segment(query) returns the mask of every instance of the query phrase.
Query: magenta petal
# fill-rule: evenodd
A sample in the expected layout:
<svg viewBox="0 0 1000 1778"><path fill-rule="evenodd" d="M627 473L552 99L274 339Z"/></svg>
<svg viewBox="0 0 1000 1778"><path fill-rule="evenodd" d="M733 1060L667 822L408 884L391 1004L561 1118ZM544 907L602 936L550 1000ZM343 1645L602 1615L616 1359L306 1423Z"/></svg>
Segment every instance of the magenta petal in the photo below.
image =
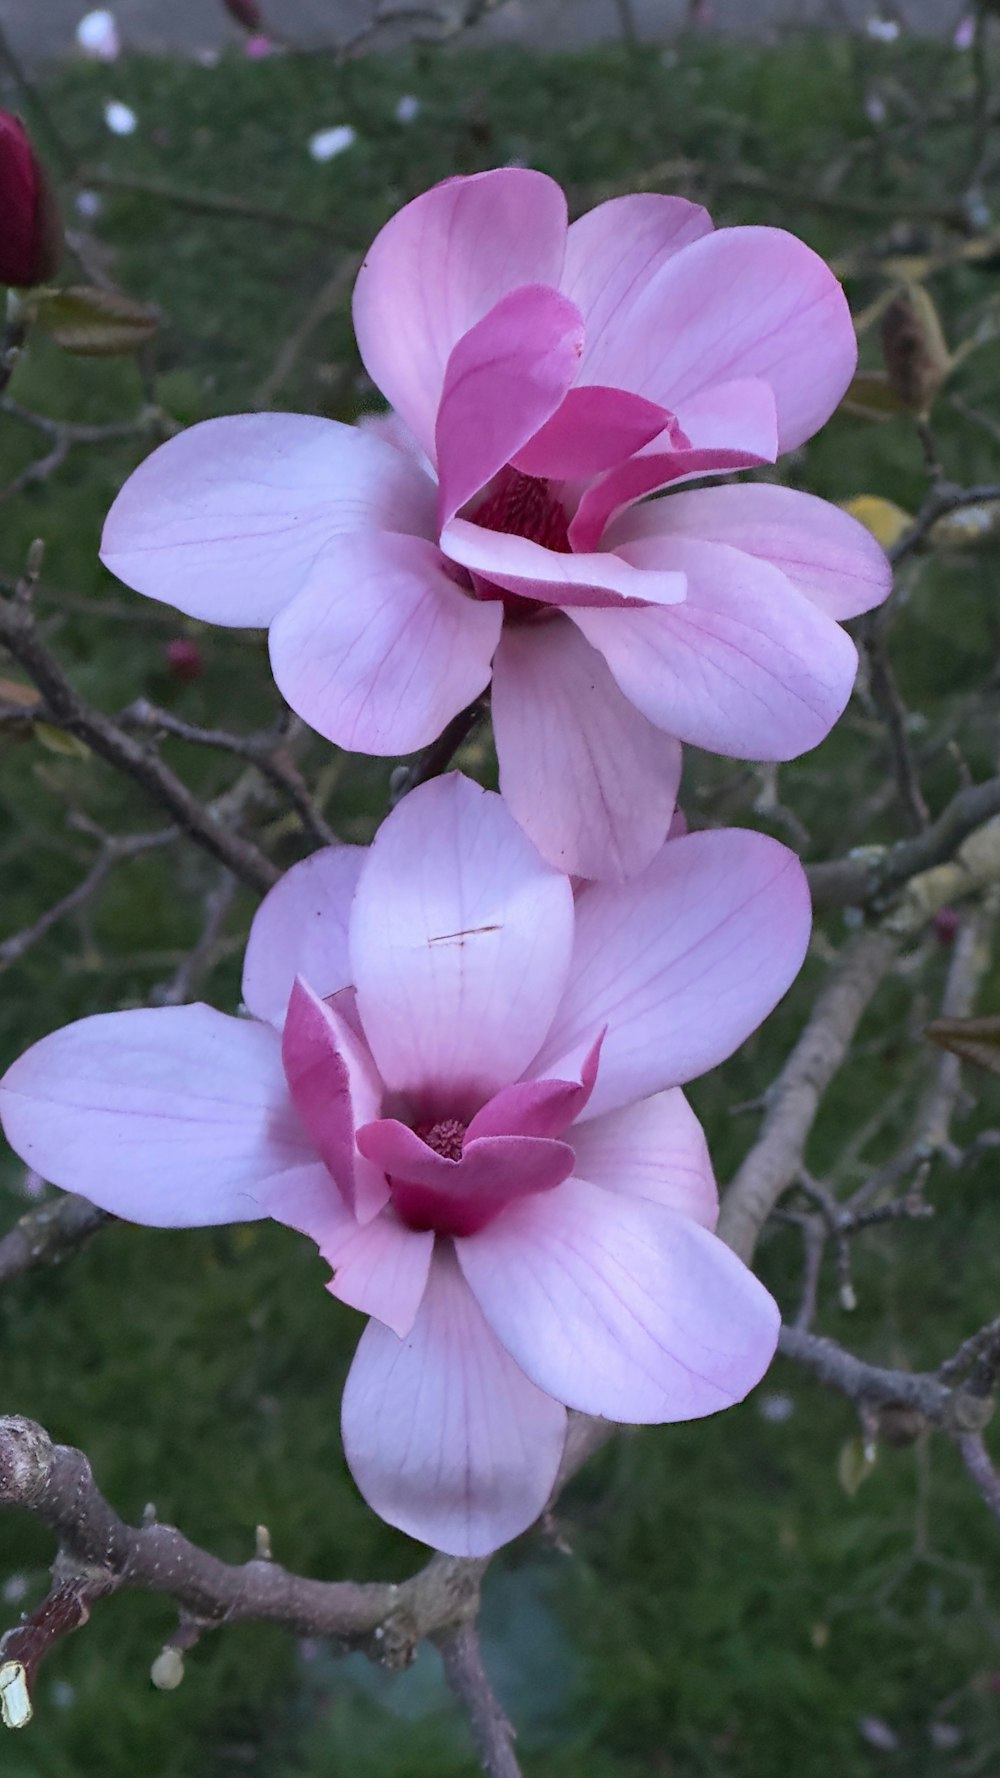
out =
<svg viewBox="0 0 1000 1778"><path fill-rule="evenodd" d="M315 1162L315 1151L292 1108L282 1071L278 1038L269 1026L225 1016L202 1004L98 1014L67 1026L36 1043L9 1068L0 1085L0 1113L9 1144L24 1161L54 1185L77 1192L116 1215L153 1226L197 1226L255 1219L271 1212L262 1197L275 1178Z"/></svg>
<svg viewBox="0 0 1000 1778"><path fill-rule="evenodd" d="M448 1249L439 1244L419 1314L405 1341L374 1320L363 1334L343 1392L342 1425L346 1458L365 1500L383 1519L421 1541L454 1556L485 1556L529 1527L544 1509L556 1478L565 1439L565 1410L528 1380L489 1330Z"/></svg>
<svg viewBox="0 0 1000 1778"><path fill-rule="evenodd" d="M573 931L573 900L568 880L545 865L501 801L456 773L413 790L385 821L375 837L355 896L350 935L352 970L364 1029L386 1086L411 1095L417 1116L468 1118L501 1087L520 1076L545 1035L566 980Z"/></svg>
<svg viewBox="0 0 1000 1778"><path fill-rule="evenodd" d="M555 290L535 285L512 291L458 341L449 358L434 432L440 489L438 515L442 525L513 458L559 408L576 374L583 342L583 322L576 308Z"/></svg>
<svg viewBox="0 0 1000 1778"><path fill-rule="evenodd" d="M794 587L828 616L840 621L859 615L882 602L890 590L893 575L884 551L864 526L839 507L813 495L777 485L753 482L725 487L682 490L624 513L615 523L608 540L615 547L647 537L676 535L728 545L780 569Z"/></svg>
<svg viewBox="0 0 1000 1778"><path fill-rule="evenodd" d="M282 1039L282 1060L292 1099L347 1207L362 1221L369 1221L387 1201L389 1193L384 1174L358 1154L355 1145L355 1127L379 1114L382 1093L377 1073L365 1048L335 1010L298 978L291 993Z"/></svg>
<svg viewBox="0 0 1000 1778"><path fill-rule="evenodd" d="M603 1037L603 1032L584 1056L578 1079L544 1079L521 1082L501 1090L478 1112L468 1127L467 1140L484 1136L513 1134L537 1137L561 1137L580 1114L590 1098L596 1078Z"/></svg>
<svg viewBox="0 0 1000 1778"><path fill-rule="evenodd" d="M681 1089L673 1088L574 1126L571 1137L576 1157L574 1174L606 1189L650 1199L714 1231L718 1215L718 1194L704 1132Z"/></svg>
<svg viewBox="0 0 1000 1778"><path fill-rule="evenodd" d="M673 417L664 408L621 390L590 385L570 389L560 407L511 460L515 468L526 475L556 480L584 480L615 466L649 443L669 426Z"/></svg>
<svg viewBox="0 0 1000 1778"><path fill-rule="evenodd" d="M788 761L821 743L849 701L857 669L857 652L848 635L769 563L722 544L662 535L619 547L637 566L648 561L686 573L688 593L682 606L640 611L574 611L571 615L589 641L601 651L624 695L652 722L688 743L740 758Z"/></svg>
<svg viewBox="0 0 1000 1778"><path fill-rule="evenodd" d="M573 1167L573 1150L562 1142L529 1135L491 1135L466 1141L460 1159L449 1159L431 1149L411 1128L394 1119L384 1119L359 1129L357 1139L359 1151L390 1176L393 1201L400 1215L411 1228L432 1228L439 1234L454 1236L471 1234L493 1219L508 1203L526 1194L552 1190L567 1178Z"/></svg>
<svg viewBox="0 0 1000 1778"><path fill-rule="evenodd" d="M558 287L565 253L566 201L556 182L532 170L506 168L447 181L411 201L385 225L366 255L354 289L354 325L362 358L370 376L429 453L433 450L434 428L447 361L456 343L508 293L530 283Z"/></svg>
<svg viewBox="0 0 1000 1778"><path fill-rule="evenodd" d="M481 602L459 590L434 544L385 532L337 538L317 563L303 589L279 615L270 632L271 664L278 687L294 710L319 733L343 748L378 755L404 754L431 743L451 719L485 689L502 622L500 602Z"/></svg>
<svg viewBox="0 0 1000 1778"><path fill-rule="evenodd" d="M413 460L372 434L320 417L269 413L208 420L192 427L160 446L133 472L111 507L100 548L104 564L128 586L201 619L231 626L265 626L294 597L329 540L345 532L388 529L429 538L434 530L434 487Z"/></svg>
<svg viewBox="0 0 1000 1778"><path fill-rule="evenodd" d="M680 250L714 229L706 210L679 197L645 193L628 195L606 201L574 221L568 230L565 267L561 286L583 312L588 332L581 375L589 383L618 384L618 377L602 375L602 367L620 344L621 331L629 328L631 312L636 300L661 267Z"/></svg>
<svg viewBox="0 0 1000 1778"><path fill-rule="evenodd" d="M443 529L440 542L444 554L483 581L532 600L563 607L617 607L678 602L685 597L686 583L682 574L649 572L636 568L612 552L564 553L552 550L522 535L492 531L467 520L455 518Z"/></svg>
<svg viewBox="0 0 1000 1778"><path fill-rule="evenodd" d="M323 998L349 984L348 917L366 847L339 845L319 850L290 868L268 892L254 916L245 952L242 990L245 1004L254 1017L282 1026L295 977L301 973Z"/></svg>
<svg viewBox="0 0 1000 1778"><path fill-rule="evenodd" d="M642 870L663 844L671 820L681 768L680 745L648 722L621 693L600 655L586 643L567 618L505 628L494 666L492 710L502 789L506 803L540 851L554 865L571 874L617 880Z"/></svg>
<svg viewBox="0 0 1000 1778"><path fill-rule="evenodd" d="M616 889L593 883L578 899L573 960L565 994L542 1050L531 1066L532 1075L563 1075L563 1061L591 1039L595 1027L607 1026L595 1090L583 1114L587 1120L694 1078L724 1060L768 1015L798 973L808 944L812 915L806 878L797 857L778 842L752 831L735 829L693 834L667 842L643 875Z"/></svg>
<svg viewBox="0 0 1000 1778"><path fill-rule="evenodd" d="M489 1325L519 1366L547 1393L577 1410L625 1423L654 1423L699 1418L740 1402L766 1371L775 1350L780 1322L777 1306L763 1286L723 1243L699 1225L658 1204L572 1178L554 1195L521 1200L487 1229L455 1246L462 1271Z"/></svg>

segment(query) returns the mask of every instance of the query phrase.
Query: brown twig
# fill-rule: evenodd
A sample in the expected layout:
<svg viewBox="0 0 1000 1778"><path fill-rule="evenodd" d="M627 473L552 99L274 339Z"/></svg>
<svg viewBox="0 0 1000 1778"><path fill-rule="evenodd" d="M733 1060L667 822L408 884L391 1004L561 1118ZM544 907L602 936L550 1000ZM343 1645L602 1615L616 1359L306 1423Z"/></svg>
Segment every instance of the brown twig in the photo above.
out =
<svg viewBox="0 0 1000 1778"><path fill-rule="evenodd" d="M56 1264L76 1251L112 1218L76 1194L62 1194L28 1212L0 1241L0 1284L4 1284L37 1266Z"/></svg>
<svg viewBox="0 0 1000 1778"><path fill-rule="evenodd" d="M494 1693L481 1659L477 1629L473 1621L467 1620L435 1638L442 1660L446 1681L463 1707L468 1718L475 1746L487 1778L522 1778L521 1769L513 1749L514 1732Z"/></svg>

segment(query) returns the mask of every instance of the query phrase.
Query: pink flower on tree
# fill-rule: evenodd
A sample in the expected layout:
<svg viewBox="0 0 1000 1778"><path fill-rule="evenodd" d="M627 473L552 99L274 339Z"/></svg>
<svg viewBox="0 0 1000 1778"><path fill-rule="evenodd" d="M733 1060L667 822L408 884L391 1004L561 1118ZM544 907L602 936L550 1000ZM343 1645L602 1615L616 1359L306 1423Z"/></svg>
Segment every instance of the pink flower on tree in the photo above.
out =
<svg viewBox="0 0 1000 1778"><path fill-rule="evenodd" d="M702 208L652 193L610 200L567 227L565 196L553 180L528 169L503 169L443 183L407 205L378 235L357 278L353 312L362 359L396 416L360 429L315 417L265 414L208 421L163 444L128 481L107 519L102 559L127 584L204 620L269 628L274 678L293 709L333 743L373 755L405 754L425 745L490 684L501 793L548 861L588 878L625 878L651 861L669 827L680 767L679 740L743 758L787 760L821 741L846 705L856 672L856 650L837 622L880 602L890 583L883 553L859 523L818 498L772 485L711 487L636 506L646 496L694 478L771 462L812 435L839 402L856 365L855 335L842 289L824 263L798 239L769 227L714 228Z"/></svg>
<svg viewBox="0 0 1000 1778"><path fill-rule="evenodd" d="M43 1039L11 1066L0 1087L3 1124L14 1150L45 1177L134 1222L188 1227L271 1216L311 1236L334 1269L331 1292L369 1315L342 1401L345 1453L364 1497L389 1522L450 1553L485 1553L526 1528L545 1506L563 1450L566 1406L636 1424L699 1418L740 1400L768 1368L777 1337L778 1309L760 1283L713 1233L718 1202L703 1134L679 1086L724 1059L766 1016L798 971L809 936L810 910L802 867L780 843L746 830L700 833L668 842L646 871L622 887L587 884L575 901L570 881L541 861L497 796L454 774L415 790L385 822L371 847L322 850L291 870L264 899L250 935L242 987L251 1018L232 1018L203 1005L123 1011L87 1018Z"/></svg>

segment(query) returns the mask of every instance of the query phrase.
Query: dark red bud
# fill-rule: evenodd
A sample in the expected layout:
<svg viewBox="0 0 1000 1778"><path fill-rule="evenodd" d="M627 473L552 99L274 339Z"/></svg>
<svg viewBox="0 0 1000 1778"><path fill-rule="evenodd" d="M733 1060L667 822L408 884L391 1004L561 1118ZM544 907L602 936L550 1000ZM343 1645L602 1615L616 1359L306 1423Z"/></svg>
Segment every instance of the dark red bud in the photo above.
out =
<svg viewBox="0 0 1000 1778"><path fill-rule="evenodd" d="M44 173L20 119L0 109L0 285L26 288L45 282L54 274L59 262L62 236L57 208Z"/></svg>
<svg viewBox="0 0 1000 1778"><path fill-rule="evenodd" d="M165 647L165 655L168 671L175 679L186 682L198 679L203 672L203 659L197 643L189 638L177 638L170 641Z"/></svg>
<svg viewBox="0 0 1000 1778"><path fill-rule="evenodd" d="M940 945L949 946L954 942L960 923L960 917L957 911L949 906L944 906L935 914L933 923L936 936Z"/></svg>
<svg viewBox="0 0 1000 1778"><path fill-rule="evenodd" d="M260 32L263 28L263 16L257 0L223 0L223 5L235 22L248 32Z"/></svg>

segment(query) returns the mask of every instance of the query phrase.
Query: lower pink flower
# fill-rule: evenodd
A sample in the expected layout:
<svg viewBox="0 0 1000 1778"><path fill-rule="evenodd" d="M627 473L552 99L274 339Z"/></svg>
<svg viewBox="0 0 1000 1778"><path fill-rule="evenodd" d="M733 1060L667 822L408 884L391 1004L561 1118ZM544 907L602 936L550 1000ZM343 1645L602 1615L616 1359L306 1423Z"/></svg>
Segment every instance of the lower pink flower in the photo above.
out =
<svg viewBox="0 0 1000 1778"><path fill-rule="evenodd" d="M208 421L163 444L127 482L106 521L102 559L128 585L210 622L269 627L273 675L292 708L338 746L374 755L405 754L432 742L462 708L491 688L501 793L544 857L565 871L594 879L624 879L647 866L667 834L680 771L680 741L754 760L787 760L820 743L843 710L855 679L856 650L839 623L882 601L890 583L884 552L853 518L816 497L771 484L686 489L640 505L648 495L768 462L803 443L834 410L855 371L856 345L849 309L834 275L803 242L774 228L715 228L698 205L652 193L609 200L567 226L565 197L551 179L510 167L446 182L411 202L377 236L358 275L353 313L362 359L395 413L377 428L271 413Z"/></svg>
<svg viewBox="0 0 1000 1778"><path fill-rule="evenodd" d="M42 1040L11 1066L0 1087L3 1124L14 1150L45 1177L132 1221L187 1227L271 1216L311 1236L333 1268L332 1294L369 1315L343 1395L343 1438L348 1461L365 1498L390 1523L451 1554L484 1554L526 1528L544 1508L561 1460L567 1406L624 1423L664 1422L706 1416L741 1399L767 1369L777 1340L778 1309L760 1283L713 1233L718 1202L703 1134L679 1086L725 1058L768 1013L799 970L811 919L802 868L780 843L746 830L700 833L673 840L627 887L573 886L540 859L498 798L455 774L417 789L386 821L369 850L341 846L315 854L283 877L259 908L247 949L243 991L250 1018L232 1018L203 1005L119 1012L85 1019Z"/></svg>

